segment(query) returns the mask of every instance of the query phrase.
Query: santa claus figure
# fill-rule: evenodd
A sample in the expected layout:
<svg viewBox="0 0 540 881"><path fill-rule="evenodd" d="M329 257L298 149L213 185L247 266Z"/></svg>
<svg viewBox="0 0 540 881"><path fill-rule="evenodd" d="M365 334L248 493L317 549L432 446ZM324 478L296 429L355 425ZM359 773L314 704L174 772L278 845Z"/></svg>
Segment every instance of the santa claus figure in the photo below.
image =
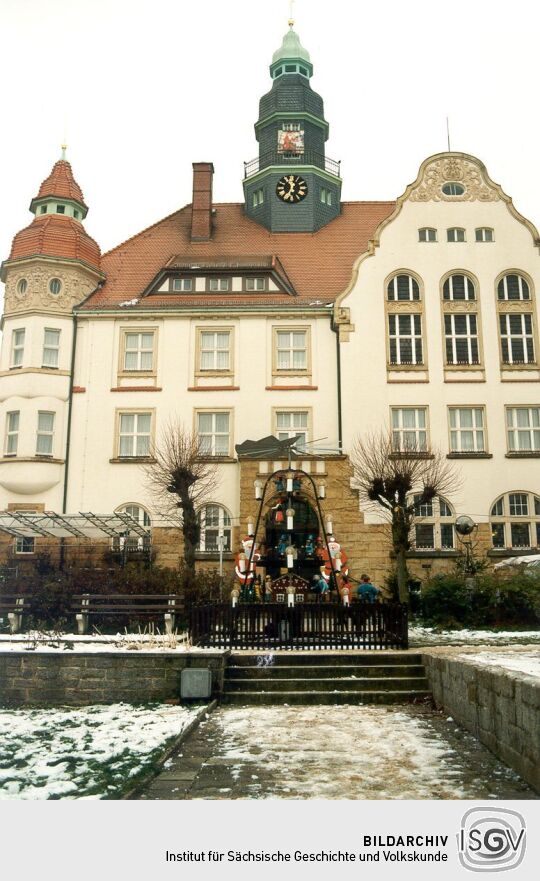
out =
<svg viewBox="0 0 540 881"><path fill-rule="evenodd" d="M257 565L262 555L258 551L258 545L255 541L254 536L250 535L242 540L242 550L237 553L235 559L235 572L236 578L242 587L248 587L252 586L255 578Z"/></svg>
<svg viewBox="0 0 540 881"><path fill-rule="evenodd" d="M342 550L339 541L338 543L332 534L328 538L327 546L323 541L321 537L317 538L315 553L320 563L320 571L322 576L329 585L331 579L332 571L334 572L339 588L343 577L348 575L347 554Z"/></svg>

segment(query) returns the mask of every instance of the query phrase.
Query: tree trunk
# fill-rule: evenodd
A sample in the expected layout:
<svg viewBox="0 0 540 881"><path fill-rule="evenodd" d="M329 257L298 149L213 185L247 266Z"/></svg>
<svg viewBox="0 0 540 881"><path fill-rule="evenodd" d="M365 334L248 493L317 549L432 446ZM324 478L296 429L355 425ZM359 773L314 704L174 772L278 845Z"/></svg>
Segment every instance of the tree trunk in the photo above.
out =
<svg viewBox="0 0 540 881"><path fill-rule="evenodd" d="M395 549L396 557L396 571L398 587L399 601L402 603L408 603L409 599L408 582L408 573L405 547L401 546Z"/></svg>

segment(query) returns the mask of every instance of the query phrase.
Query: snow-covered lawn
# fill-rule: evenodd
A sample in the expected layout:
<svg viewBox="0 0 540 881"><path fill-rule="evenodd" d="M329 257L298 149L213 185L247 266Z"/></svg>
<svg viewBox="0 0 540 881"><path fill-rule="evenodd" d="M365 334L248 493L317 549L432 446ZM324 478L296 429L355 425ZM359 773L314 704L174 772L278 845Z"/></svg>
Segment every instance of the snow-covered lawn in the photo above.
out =
<svg viewBox="0 0 540 881"><path fill-rule="evenodd" d="M190 645L187 633L170 635L139 633L134 634L98 635L56 634L39 631L30 631L24 634L0 634L0 651L57 652L71 651L78 652L98 652L137 651L191 653L221 651L220 649L199 649Z"/></svg>
<svg viewBox="0 0 540 881"><path fill-rule="evenodd" d="M509 651L469 653L457 655L454 657L462 658L477 664L501 667L511 671L523 673L540 679L540 650L532 652L515 652Z"/></svg>
<svg viewBox="0 0 540 881"><path fill-rule="evenodd" d="M540 629L525 631L506 631L462 629L456 630L438 630L432 627L425 627L418 625L414 625L409 628L409 642L411 647L422 646L451 645L485 645L540 644Z"/></svg>
<svg viewBox="0 0 540 881"><path fill-rule="evenodd" d="M137 777L152 766L171 739L176 737L189 725L198 709L163 705L136 707L126 704L117 704L109 706L95 706L79 709L0 709L0 799L117 798L133 785Z"/></svg>

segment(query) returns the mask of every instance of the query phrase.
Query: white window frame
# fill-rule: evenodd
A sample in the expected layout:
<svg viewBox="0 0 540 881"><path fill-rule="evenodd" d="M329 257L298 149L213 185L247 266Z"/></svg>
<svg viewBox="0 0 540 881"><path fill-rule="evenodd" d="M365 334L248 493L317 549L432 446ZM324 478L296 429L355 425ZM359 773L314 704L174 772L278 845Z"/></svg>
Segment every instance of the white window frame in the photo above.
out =
<svg viewBox="0 0 540 881"><path fill-rule="evenodd" d="M413 452L424 453L429 451L428 407L391 407L392 444L395 452ZM413 415L412 425L404 425L404 413Z"/></svg>
<svg viewBox="0 0 540 881"><path fill-rule="evenodd" d="M244 290L251 292L261 292L266 290L266 281L265 277L244 277Z"/></svg>
<svg viewBox="0 0 540 881"><path fill-rule="evenodd" d="M475 366L480 364L480 345L478 329L478 317L477 313L444 313L444 320L445 357L447 366ZM466 360L458 360L457 349L458 351L458 343L462 343L466 341L467 356ZM458 319L460 320L464 319L466 327L466 333L462 334L456 332L456 323ZM473 352L474 343L476 343L476 359ZM448 347L449 342L451 347L451 357L449 357ZM471 329L474 321L475 330ZM447 329L450 324L450 330Z"/></svg>
<svg viewBox="0 0 540 881"><path fill-rule="evenodd" d="M499 313L499 330L501 345L501 355L503 364L523 364L536 363L535 348L533 315L531 312L521 313L512 312L508 313ZM513 341L521 340L523 348L524 360L514 358ZM521 333L517 334L511 330L511 319L519 318L521 326ZM530 357L527 344L529 340L532 345L532 356ZM526 329L527 319L529 320L530 330ZM507 359L504 354L505 342L507 350Z"/></svg>
<svg viewBox="0 0 540 881"><path fill-rule="evenodd" d="M309 329L304 327L294 328L285 327L283 328L275 327L275 373L304 374L309 371L309 348L310 342ZM294 366L295 354L303 352L303 364L300 366ZM288 360L286 365L280 363L280 353L287 353ZM303 345L294 340L294 336L303 335ZM280 342L280 336L284 337L288 335L288 342Z"/></svg>
<svg viewBox="0 0 540 881"><path fill-rule="evenodd" d="M112 538L111 547L113 551L117 552L126 550L128 552L149 551L151 546L151 534L149 531L146 537L135 533L125 536L115 536ZM134 503L130 503L116 508L116 513L127 514L133 518L136 523L145 528L150 529L151 525L151 518L147 511L143 506ZM129 532L129 526L125 529Z"/></svg>
<svg viewBox="0 0 540 881"><path fill-rule="evenodd" d="M497 285L497 297L498 301L502 302L506 301L511 302L530 302L532 298L530 284L519 272L507 272L499 281ZM508 279L516 277L518 281L518 297L510 297L508 287Z"/></svg>
<svg viewBox="0 0 540 881"><path fill-rule="evenodd" d="M208 280L208 291L213 292L211 293L227 292L231 290L231 279L228 277L209 277Z"/></svg>
<svg viewBox="0 0 540 881"><path fill-rule="evenodd" d="M232 333L231 329L216 329L208 330L203 328L199 328L199 370L201 374L216 373L231 373L232 337ZM227 366L219 366L220 356L226 353L227 357ZM204 366L205 355L212 355L212 366ZM219 337L227 336L226 345L219 345ZM205 345L205 338L212 338L211 345L207 339Z"/></svg>
<svg viewBox="0 0 540 881"><path fill-rule="evenodd" d="M230 452L232 421L232 410L201 410L195 410L196 430L199 441L199 449L201 457L226 457L230 456ZM201 417L211 417L211 423L210 430L201 431ZM218 417L227 416L227 430L218 430Z"/></svg>
<svg viewBox="0 0 540 881"><path fill-rule="evenodd" d="M219 555L219 545L213 545L207 546L207 530L217 531L218 539L221 534L225 540L223 550L226 554L232 550L232 519L230 513L224 506L217 503L209 503L199 510L198 514L200 533L198 549L200 552ZM211 523L207 523L208 514L210 509Z"/></svg>
<svg viewBox="0 0 540 881"><path fill-rule="evenodd" d="M494 242L494 232L493 228L484 227L480 227L475 229L475 241L478 243L490 243Z"/></svg>
<svg viewBox="0 0 540 881"><path fill-rule="evenodd" d="M252 194L252 204L254 208L260 205L264 204L265 199L264 194L264 188L259 188L254 190Z"/></svg>
<svg viewBox="0 0 540 881"><path fill-rule="evenodd" d="M424 361L422 330L422 313L388 312L389 363L391 366L400 365L422 365ZM402 349L410 347L411 357L408 361L404 359ZM409 323L409 329L402 332L401 325ZM395 357L392 356L393 343L395 348ZM392 332L392 325L395 326Z"/></svg>
<svg viewBox="0 0 540 881"><path fill-rule="evenodd" d="M483 407L452 406L448 408L450 443L450 453L486 453L485 411ZM466 424L465 413L470 414L470 424Z"/></svg>
<svg viewBox="0 0 540 881"><path fill-rule="evenodd" d="M420 301L420 287L419 283L415 277L406 272L399 272L394 274L387 284L387 298L389 302L401 302ZM399 296L400 292L399 290L400 284L399 280L404 278L408 280L408 297Z"/></svg>
<svg viewBox="0 0 540 881"><path fill-rule="evenodd" d="M43 350L42 357L42 367L52 369L57 369L59 365L59 356L60 346L61 330L57 328L44 328ZM56 343L47 341L47 334L56 334ZM47 363L47 357L51 357L53 362L54 363Z"/></svg>
<svg viewBox="0 0 540 881"><path fill-rule="evenodd" d="M154 373L155 355L156 333L154 329L126 329L122 329L123 338L122 373L133 374L150 374ZM128 355L135 355L136 366L132 367L127 367ZM143 366L143 360L147 360L148 354L150 354L150 366ZM143 341L143 337L150 337L151 341L150 345ZM135 338L135 342L128 343L130 337Z"/></svg>
<svg viewBox="0 0 540 881"><path fill-rule="evenodd" d="M425 227L418 230L419 242L424 243L433 243L437 242L437 228Z"/></svg>
<svg viewBox="0 0 540 881"><path fill-rule="evenodd" d="M508 452L524 453L531 452L540 452L540 407L526 407L516 406L512 407L508 406L506 409L506 421ZM518 413L526 414L526 418L527 424L519 425L519 418ZM522 446L520 441L528 436L528 445Z"/></svg>
<svg viewBox="0 0 540 881"><path fill-rule="evenodd" d="M492 534L492 543L494 548L498 550L514 550L531 549L540 545L540 497L532 492L513 491L503 494L490 508L490 523ZM527 544L514 544L513 526L527 527L528 540ZM503 543L495 542L496 534L502 535ZM515 511L518 506L523 513L512 513L512 504ZM524 506L521 497L527 499Z"/></svg>
<svg viewBox="0 0 540 881"><path fill-rule="evenodd" d="M458 272L451 275L446 278L443 285L443 300L446 302L452 301L457 302L476 301L476 287L472 278L465 273ZM454 282L454 279L464 279L464 297L457 296L457 291L454 291L454 286L458 284Z"/></svg>
<svg viewBox="0 0 540 881"><path fill-rule="evenodd" d="M10 368L19 368L23 366L24 360L24 355L25 339L26 333L25 328L17 328L12 330L11 339L11 357Z"/></svg>
<svg viewBox="0 0 540 881"><path fill-rule="evenodd" d="M429 554L434 551L454 551L456 547L456 536L454 527L455 515L451 506L444 498L436 497L429 503L418 508L413 521L413 544L416 551ZM418 543L419 527L432 527L433 543L423 545ZM443 527L451 527L452 543L443 543L443 535L448 533L448 529L443 531ZM415 500L420 497L415 496Z"/></svg>
<svg viewBox="0 0 540 881"><path fill-rule="evenodd" d="M118 423L117 457L120 459L127 459L148 458L150 454L150 448L152 436L153 424L153 411L149 410L122 410L117 413ZM133 430L128 430L122 427L124 417L133 417ZM122 441L127 438L130 438L131 453L122 452ZM139 424L141 417L149 417L149 424L148 429L142 428Z"/></svg>
<svg viewBox="0 0 540 881"><path fill-rule="evenodd" d="M6 414L4 455L14 457L18 454L18 440L20 428L20 411L8 411Z"/></svg>
<svg viewBox="0 0 540 881"><path fill-rule="evenodd" d="M464 228L456 227L447 228L447 243L462 243L466 241L466 231Z"/></svg>
<svg viewBox="0 0 540 881"><path fill-rule="evenodd" d="M36 456L41 457L53 457L54 439L54 434L56 418L56 413L53 411L38 411L38 416L36 438ZM44 428L41 424L43 416L52 417L52 428ZM46 444L47 451L40 450L40 443Z"/></svg>
<svg viewBox="0 0 540 881"><path fill-rule="evenodd" d="M304 435L304 440L299 442L300 445L308 443L311 435L311 411L307 408L274 408L273 433L278 439L283 440L291 439L300 435ZM289 421L289 425L279 425L280 421ZM304 422L305 424L295 425L295 422Z"/></svg>
<svg viewBox="0 0 540 881"><path fill-rule="evenodd" d="M194 289L194 279L190 277L177 277L172 279L172 284L171 288L173 292L192 292Z"/></svg>

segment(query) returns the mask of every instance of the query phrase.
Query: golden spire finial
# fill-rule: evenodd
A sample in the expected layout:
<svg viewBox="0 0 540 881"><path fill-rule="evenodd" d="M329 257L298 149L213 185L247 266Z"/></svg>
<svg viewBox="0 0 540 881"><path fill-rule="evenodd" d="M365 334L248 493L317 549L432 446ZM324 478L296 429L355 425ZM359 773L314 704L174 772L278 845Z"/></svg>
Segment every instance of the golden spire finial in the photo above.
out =
<svg viewBox="0 0 540 881"><path fill-rule="evenodd" d="M289 15L288 24L291 29L294 25L293 11L294 1L294 0L290 0L289 7L290 7L289 11Z"/></svg>

